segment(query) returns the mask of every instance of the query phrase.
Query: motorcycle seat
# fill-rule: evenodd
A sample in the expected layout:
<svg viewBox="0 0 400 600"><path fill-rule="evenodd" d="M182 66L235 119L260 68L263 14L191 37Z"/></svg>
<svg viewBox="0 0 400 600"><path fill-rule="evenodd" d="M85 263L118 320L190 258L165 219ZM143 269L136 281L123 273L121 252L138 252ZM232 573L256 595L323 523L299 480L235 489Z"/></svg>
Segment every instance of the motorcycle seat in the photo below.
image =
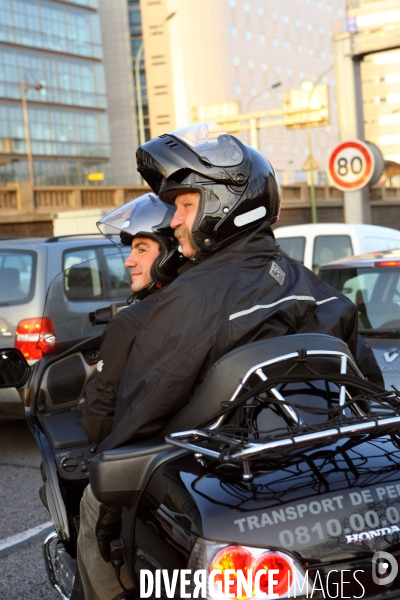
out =
<svg viewBox="0 0 400 600"><path fill-rule="evenodd" d="M134 503L138 494L144 491L151 476L162 463L186 452L185 451L165 442L163 438L146 440L120 448L103 452L93 458L89 463L90 482L94 496L101 502L115 506L123 506L130 508Z"/></svg>
<svg viewBox="0 0 400 600"><path fill-rule="evenodd" d="M243 378L250 369L255 366L278 357L292 353L300 349L337 352L345 354L354 362L352 355L346 343L338 338L322 334L306 333L265 339L241 346L231 351L218 360L212 367L188 404L173 417L168 422L161 432L163 436L176 432L194 429L202 423L208 422L213 423L212 419L221 409L221 403L229 400L233 395L241 383ZM338 372L338 359L326 357L313 357L313 369L329 373L329 369ZM287 362L271 365L268 376L276 375L287 370ZM301 369L296 371L300 376Z"/></svg>

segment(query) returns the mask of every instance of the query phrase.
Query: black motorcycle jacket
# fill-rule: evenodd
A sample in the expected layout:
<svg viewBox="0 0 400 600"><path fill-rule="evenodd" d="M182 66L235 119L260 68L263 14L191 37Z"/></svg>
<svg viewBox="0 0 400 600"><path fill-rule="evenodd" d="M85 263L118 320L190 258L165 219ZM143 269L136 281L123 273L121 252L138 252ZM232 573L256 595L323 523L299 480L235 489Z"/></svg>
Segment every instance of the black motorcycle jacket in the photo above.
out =
<svg viewBox="0 0 400 600"><path fill-rule="evenodd" d="M222 356L237 346L261 339L298 333L321 333L335 336L344 340L355 357L359 356L367 364L359 366L366 375L379 371L372 353L357 351L358 342L364 349L365 343L358 335L357 308L348 298L328 285L300 263L282 256L275 241L269 224L265 223L250 235L236 241L183 274L160 294L151 314L138 334L119 388L113 431L99 446L99 451L115 448L140 437L156 435L166 420L184 406L213 364Z"/></svg>
<svg viewBox="0 0 400 600"><path fill-rule="evenodd" d="M114 416L118 388L134 342L138 331L156 302L158 291L148 295L140 301L135 302L115 315L107 325L102 335L102 340L98 357L96 377L87 384L84 401L78 406L81 412L81 420L83 428L92 442L98 444L111 432Z"/></svg>

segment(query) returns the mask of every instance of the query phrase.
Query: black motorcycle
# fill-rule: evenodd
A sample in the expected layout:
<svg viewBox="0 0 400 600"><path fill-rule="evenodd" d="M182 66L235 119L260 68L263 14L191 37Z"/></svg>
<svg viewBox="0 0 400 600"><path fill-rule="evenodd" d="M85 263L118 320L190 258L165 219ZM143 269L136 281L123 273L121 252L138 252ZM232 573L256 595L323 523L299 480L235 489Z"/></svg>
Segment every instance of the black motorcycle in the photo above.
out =
<svg viewBox="0 0 400 600"><path fill-rule="evenodd" d="M49 289L44 316L54 324L54 334L38 335L43 358L29 368L18 349L1 349L0 387L17 387L26 408L27 421L41 452L43 484L40 492L55 528L43 544L50 580L63 599L70 599L75 573L80 498L89 480L98 501L122 508L122 536L111 544L116 576L124 562L132 584L126 598L364 598L369 599L400 598L399 556L400 526L400 399L396 391L384 391L363 379L344 341L324 335L304 334L258 341L233 350L213 366L190 402L167 423L157 438L98 454L82 428L78 407L88 382L95 374L102 325L92 317L94 335L80 339L76 332L86 335L86 323L81 324L65 294L66 276L61 274Z"/></svg>

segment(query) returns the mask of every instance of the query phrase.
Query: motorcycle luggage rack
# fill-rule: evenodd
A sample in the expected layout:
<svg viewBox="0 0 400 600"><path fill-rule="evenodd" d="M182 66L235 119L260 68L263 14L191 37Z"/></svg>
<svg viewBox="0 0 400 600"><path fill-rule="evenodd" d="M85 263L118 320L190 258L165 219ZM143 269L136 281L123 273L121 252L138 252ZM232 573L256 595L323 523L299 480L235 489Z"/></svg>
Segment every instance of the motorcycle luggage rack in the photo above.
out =
<svg viewBox="0 0 400 600"><path fill-rule="evenodd" d="M363 378L362 375L353 359L348 355L343 352L328 350L299 350L294 352L276 357L255 365L248 370L237 389L231 397L228 402L232 402L239 397L240 392L246 387L251 376L255 374L263 381L267 382L268 378L262 369L278 364L298 359L315 358L337 358L340 362L340 374L346 374L349 366L355 374ZM271 388L271 392L275 398L281 401L283 410L286 412L290 420L296 425L304 425L294 410L276 388ZM343 384L340 388L340 397L339 402L342 407L345 403L346 388ZM217 429L221 424L224 418L223 414L214 424L209 427L210 430ZM361 412L356 408L361 416Z"/></svg>
<svg viewBox="0 0 400 600"><path fill-rule="evenodd" d="M356 435L379 432L386 428L397 428L400 424L400 416L384 417L362 422L358 421L346 425L330 426L325 429L320 426L321 430L302 434L283 437L281 439L267 438L260 442L244 442L233 437L229 439L226 434L204 430L194 430L170 434L166 439L170 443L199 454L208 456L221 462L254 460L266 453L280 453L287 450L291 451L302 446L311 445L318 443L332 442L339 437L349 437Z"/></svg>
<svg viewBox="0 0 400 600"><path fill-rule="evenodd" d="M382 390L381 394L377 393L377 388L366 382L350 354L338 351L326 350L299 350L255 365L249 369L229 401L222 403L225 408L214 423L206 427L171 433L166 438L167 442L195 453L197 459L201 461L203 456L207 456L222 463L243 463L243 481L252 481L250 462L259 459L261 455L284 455L302 447L317 444L330 443L341 437L348 437L379 432L400 426L400 416L375 415L366 414L352 397L346 386L346 378L349 368L353 376L347 383L355 389L358 384L365 393L365 388L371 387L371 395L375 401L391 405L392 411L397 403L400 410L399 398L396 393ZM276 388L268 385L268 378L264 371L268 367L288 361L304 362L308 358L337 358L340 366L338 382L335 382L335 373L330 373L328 381L335 383L339 389L339 411L337 416L329 422L312 426L304 423L297 414L295 409ZM270 432L259 441L244 439L243 434L250 433L239 429L228 431L221 426L232 404L232 409L241 405L241 394L245 403L253 391L249 387L249 378L254 375L258 376L265 385L274 400L286 414L288 422L292 424L292 431ZM350 417L346 411L350 407L354 416ZM327 379L326 374L320 373L321 378ZM259 384L257 394L261 393ZM300 378L297 381L308 381Z"/></svg>

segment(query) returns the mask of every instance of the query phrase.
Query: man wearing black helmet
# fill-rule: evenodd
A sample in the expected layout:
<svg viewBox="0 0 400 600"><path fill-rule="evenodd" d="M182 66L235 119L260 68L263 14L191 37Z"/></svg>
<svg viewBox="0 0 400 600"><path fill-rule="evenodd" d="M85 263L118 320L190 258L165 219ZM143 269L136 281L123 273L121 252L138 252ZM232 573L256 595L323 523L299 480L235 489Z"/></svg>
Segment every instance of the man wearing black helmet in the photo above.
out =
<svg viewBox="0 0 400 600"><path fill-rule="evenodd" d="M177 207L171 225L191 266L161 296L138 335L119 389L113 432L100 444L100 451L119 447L130 441L158 434L166 419L184 406L213 364L233 348L260 339L297 333L312 332L332 335L345 340L364 375L383 386L382 377L371 350L358 335L356 307L347 297L333 289L297 262L281 256L270 226L279 218L280 204L279 188L273 168L264 156L224 132L215 123L202 123L152 139L137 150L138 171L161 199Z"/></svg>

